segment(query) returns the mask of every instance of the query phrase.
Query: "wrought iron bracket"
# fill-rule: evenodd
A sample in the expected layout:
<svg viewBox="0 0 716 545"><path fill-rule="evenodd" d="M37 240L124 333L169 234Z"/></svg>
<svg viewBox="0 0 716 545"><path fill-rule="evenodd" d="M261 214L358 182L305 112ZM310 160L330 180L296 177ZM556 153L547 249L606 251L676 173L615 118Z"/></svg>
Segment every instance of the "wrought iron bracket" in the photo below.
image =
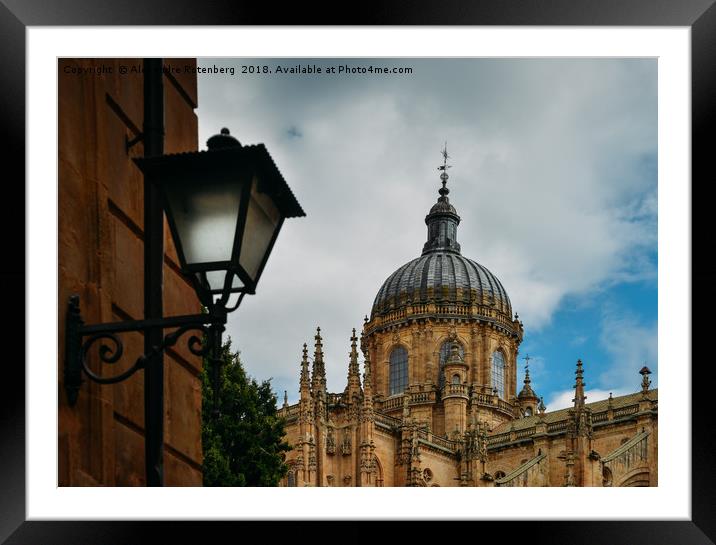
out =
<svg viewBox="0 0 716 545"><path fill-rule="evenodd" d="M81 315L78 295L73 295L69 298L66 316L65 333L65 351L64 384L69 406L75 405L83 379L83 373L92 381L102 384L113 384L123 381L145 367L153 358L178 342L179 338L189 331L200 331L212 339L218 336L209 334L219 332L218 339L226 323L226 313L219 311L210 312L205 314L187 315L157 319L141 320L85 325ZM164 336L162 342L147 353L137 358L132 366L117 375L106 377L97 374L90 369L87 363L88 352L97 341L110 340L113 346L99 344L99 358L102 363L113 364L121 359L123 352L123 345L116 333L145 331L156 327L176 329ZM196 335L190 335L187 344L191 353L198 356L206 355L210 350L215 349L216 342L202 343L202 339Z"/></svg>
<svg viewBox="0 0 716 545"><path fill-rule="evenodd" d="M133 146L144 140L144 133L140 133L135 136L135 137L131 139L127 136L125 134L125 147L127 154Z"/></svg>

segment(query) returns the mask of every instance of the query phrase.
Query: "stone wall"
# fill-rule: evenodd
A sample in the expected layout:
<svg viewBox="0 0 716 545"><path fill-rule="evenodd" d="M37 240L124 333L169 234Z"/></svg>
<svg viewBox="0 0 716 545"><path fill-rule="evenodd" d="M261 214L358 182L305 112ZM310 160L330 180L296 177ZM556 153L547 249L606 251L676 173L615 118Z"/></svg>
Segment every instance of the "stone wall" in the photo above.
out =
<svg viewBox="0 0 716 545"><path fill-rule="evenodd" d="M59 112L58 127L59 150L58 211L59 231L58 310L59 332L58 362L59 388L59 486L106 485L113 486L144 485L144 457L143 372L138 372L123 384L101 386L85 379L76 406L68 407L63 386L65 309L69 295L79 294L83 318L87 324L143 318L143 177L131 159L144 154L141 142L126 152L125 140L134 138L143 125L143 77L141 73L119 74L120 65L141 67L142 59L60 59L58 69ZM165 445L164 472L166 485L201 486L201 385L199 379L201 360L190 353L183 342L165 355ZM165 120L165 154L197 150L198 128L194 109L197 103L197 75L186 73L164 76ZM165 221L164 313L168 315L197 313L201 310L192 288L181 278L171 237ZM101 372L114 374L128 367L143 350L143 336L138 333L122 334L125 353L115 369L105 364ZM170 59L172 64L195 66L195 59ZM100 67L107 67L100 75L84 72ZM91 357L90 365L99 372L96 354Z"/></svg>
<svg viewBox="0 0 716 545"><path fill-rule="evenodd" d="M528 441L490 450L486 470L493 475L498 472L509 473L541 452L547 455L544 464L547 470L547 486L563 486L566 467L564 455L567 448L565 434L552 437L543 438L535 442ZM591 447L601 458L606 456L632 438L643 429L651 433L648 443L648 472L650 476L650 486L657 486L657 428L655 419L642 423L630 421L595 428L593 433ZM586 466L584 486L603 486L601 468L599 460L586 458L585 462ZM537 485L531 482L531 486Z"/></svg>

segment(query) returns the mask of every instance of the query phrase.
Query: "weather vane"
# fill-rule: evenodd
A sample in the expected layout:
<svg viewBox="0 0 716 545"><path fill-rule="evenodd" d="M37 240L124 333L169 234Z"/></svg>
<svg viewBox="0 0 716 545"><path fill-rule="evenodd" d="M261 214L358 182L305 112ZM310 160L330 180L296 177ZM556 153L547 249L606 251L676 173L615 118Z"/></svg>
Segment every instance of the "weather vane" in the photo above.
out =
<svg viewBox="0 0 716 545"><path fill-rule="evenodd" d="M447 161L450 156L448 155L447 148L447 142L445 142L445 145L441 153L444 159L444 164L438 167L438 170L445 171L452 166L447 164Z"/></svg>
<svg viewBox="0 0 716 545"><path fill-rule="evenodd" d="M445 200L447 195L450 191L446 188L446 184L449 177L446 170L452 166L447 164L447 161L449 157L447 150L447 142L445 142L445 146L441 152L444 160L443 165L439 166L438 170L442 171L440 175L440 178L442 182L442 187L439 191L441 196L441 200Z"/></svg>

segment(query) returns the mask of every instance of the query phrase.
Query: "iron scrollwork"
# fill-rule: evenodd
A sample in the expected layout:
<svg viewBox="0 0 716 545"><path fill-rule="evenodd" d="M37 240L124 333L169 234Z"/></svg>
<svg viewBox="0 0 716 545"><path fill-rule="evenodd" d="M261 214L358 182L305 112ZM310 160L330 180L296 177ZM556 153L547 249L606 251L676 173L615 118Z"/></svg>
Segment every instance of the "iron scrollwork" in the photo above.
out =
<svg viewBox="0 0 716 545"><path fill-rule="evenodd" d="M217 330L222 331L226 318L225 314L204 314L174 317L157 320L145 320L111 323L85 326L80 314L79 299L77 295L70 296L66 319L66 345L64 378L65 388L70 406L76 403L80 387L83 381L82 372L93 381L100 384L114 384L124 381L138 371L145 368L152 359L177 343L182 336L190 331L199 331L209 339L213 339ZM132 366L117 375L105 377L94 372L88 365L88 355L94 344L103 341L111 341L112 345L101 343L98 352L100 363L115 364L121 359L124 351L123 344L117 333L135 331L143 331L153 327L178 328L164 336L161 344L153 347L151 351L138 357ZM203 342L201 338L195 334L187 338L187 347L193 355L202 356L209 354L215 342Z"/></svg>

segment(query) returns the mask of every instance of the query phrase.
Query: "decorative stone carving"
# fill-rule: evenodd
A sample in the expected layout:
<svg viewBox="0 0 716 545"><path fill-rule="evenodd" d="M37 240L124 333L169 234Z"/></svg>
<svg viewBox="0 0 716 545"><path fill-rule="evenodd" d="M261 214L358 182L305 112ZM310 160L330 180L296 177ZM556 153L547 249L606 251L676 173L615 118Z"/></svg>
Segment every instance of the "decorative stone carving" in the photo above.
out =
<svg viewBox="0 0 716 545"><path fill-rule="evenodd" d="M342 445L342 453L344 456L352 454L352 447L350 433L350 428L345 428Z"/></svg>

